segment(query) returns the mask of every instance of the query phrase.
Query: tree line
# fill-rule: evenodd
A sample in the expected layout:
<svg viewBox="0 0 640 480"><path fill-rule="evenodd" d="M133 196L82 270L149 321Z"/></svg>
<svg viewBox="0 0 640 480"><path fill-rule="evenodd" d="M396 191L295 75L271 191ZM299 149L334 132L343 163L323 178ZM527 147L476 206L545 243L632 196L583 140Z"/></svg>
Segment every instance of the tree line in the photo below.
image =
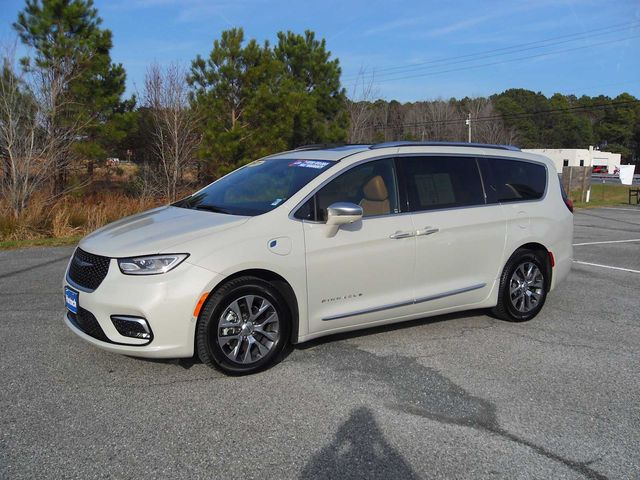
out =
<svg viewBox="0 0 640 480"><path fill-rule="evenodd" d="M602 95L592 97L557 94L547 97L543 93L522 89L511 89L486 97L423 101L403 103L376 99L372 91L373 82L361 75L353 95L347 106L350 113L350 139L357 142L368 143L398 140L468 141L469 130L467 120L471 123L471 137L473 142L516 145L522 148L586 148L590 145L622 154L623 160L633 162L640 160L640 101L626 92L613 98Z"/></svg>
<svg viewBox="0 0 640 480"><path fill-rule="evenodd" d="M28 0L12 26L30 55L17 60L14 47L4 48L0 78L0 175L3 199L17 217L35 192L47 190L53 199L75 188L80 170L83 183L91 182L94 166L113 156L139 163L141 193L159 194L170 201L176 199L187 170L200 183L216 178L257 157L307 144L366 143L394 140L468 140L468 119L473 142L516 144L521 147L584 148L593 144L622 153L625 160L636 161L640 156L640 104L632 95L584 97L556 94L550 97L524 89L512 89L489 97L424 101L403 103L377 99L374 77L361 74L348 94L341 82L341 64L314 33L277 32L275 43L246 38L241 27L220 32L208 54L194 58L189 64L149 65L141 92L125 98L126 69L111 60L112 34L102 23L92 0Z"/></svg>

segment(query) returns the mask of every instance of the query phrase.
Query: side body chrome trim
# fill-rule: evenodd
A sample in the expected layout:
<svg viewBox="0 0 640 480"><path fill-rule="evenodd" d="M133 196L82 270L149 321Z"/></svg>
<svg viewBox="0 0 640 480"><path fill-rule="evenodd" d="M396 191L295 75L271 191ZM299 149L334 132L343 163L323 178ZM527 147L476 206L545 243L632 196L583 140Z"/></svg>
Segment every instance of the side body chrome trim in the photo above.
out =
<svg viewBox="0 0 640 480"><path fill-rule="evenodd" d="M336 320L353 316L381 311L430 301L439 299L479 289L485 287L486 283L474 285L429 296L407 301L390 304L372 308L349 312L347 313L329 316L322 319L324 321Z"/></svg>
<svg viewBox="0 0 640 480"><path fill-rule="evenodd" d="M486 282L481 284L478 284L442 293L416 299L414 302L416 304L434 300L443 298L475 290L480 289L486 286Z"/></svg>
<svg viewBox="0 0 640 480"><path fill-rule="evenodd" d="M335 315L323 318L322 320L325 321L335 320L363 314L376 312L410 305L415 302L411 299L410 301L398 302L398 303L383 305L383 306L360 310L342 314Z"/></svg>

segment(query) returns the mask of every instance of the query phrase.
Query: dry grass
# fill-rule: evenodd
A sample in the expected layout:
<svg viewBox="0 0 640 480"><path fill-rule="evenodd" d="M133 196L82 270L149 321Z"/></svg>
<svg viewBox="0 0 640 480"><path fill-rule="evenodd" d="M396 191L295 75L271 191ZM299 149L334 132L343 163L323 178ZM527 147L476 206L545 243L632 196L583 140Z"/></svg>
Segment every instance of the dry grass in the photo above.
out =
<svg viewBox="0 0 640 480"><path fill-rule="evenodd" d="M163 204L161 200L133 198L120 192L99 191L101 192L85 194L80 197L69 195L62 198L52 204L46 202L47 195L36 196L32 199L28 207L18 219L14 218L4 204L0 200L0 242L22 241L49 238L66 238L82 236L106 224L121 218Z"/></svg>
<svg viewBox="0 0 640 480"><path fill-rule="evenodd" d="M137 181L141 172L138 165L123 162L118 167L107 167L103 165L95 165L93 178L87 179L86 165L82 163L74 166L70 171L70 193L52 202L50 191L40 192L31 199L27 209L18 218L14 218L5 200L0 195L0 249L42 245L59 245L75 243L82 237L104 225L119 219L166 203L165 199L149 197L160 191L156 189L140 189ZM182 198L196 189L193 172L187 171L178 198Z"/></svg>

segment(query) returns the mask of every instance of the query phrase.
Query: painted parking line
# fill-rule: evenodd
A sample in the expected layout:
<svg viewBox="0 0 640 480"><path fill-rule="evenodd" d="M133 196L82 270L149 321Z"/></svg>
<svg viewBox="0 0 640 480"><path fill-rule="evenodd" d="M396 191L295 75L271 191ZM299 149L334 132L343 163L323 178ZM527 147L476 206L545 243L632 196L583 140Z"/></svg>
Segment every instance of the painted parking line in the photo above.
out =
<svg viewBox="0 0 640 480"><path fill-rule="evenodd" d="M602 209L613 210L618 210L627 211L640 212L640 208L626 208L608 207L598 207Z"/></svg>
<svg viewBox="0 0 640 480"><path fill-rule="evenodd" d="M629 239L627 240L622 240L600 241L592 242L576 243L572 245L574 246L597 245L604 244L626 243L636 242L640 242L640 239Z"/></svg>
<svg viewBox="0 0 640 480"><path fill-rule="evenodd" d="M597 267L611 269L615 270L628 272L640 274L640 270L637 270L619 267L605 265L593 263L574 260L573 263L584 265Z"/></svg>

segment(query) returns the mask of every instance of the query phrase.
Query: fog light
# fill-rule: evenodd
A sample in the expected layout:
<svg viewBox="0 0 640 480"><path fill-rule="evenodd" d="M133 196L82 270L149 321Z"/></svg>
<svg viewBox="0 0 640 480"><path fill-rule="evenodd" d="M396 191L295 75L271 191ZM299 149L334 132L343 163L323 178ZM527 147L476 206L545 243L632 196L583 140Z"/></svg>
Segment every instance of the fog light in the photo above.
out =
<svg viewBox="0 0 640 480"><path fill-rule="evenodd" d="M150 340L152 339L152 333L146 319L139 317L120 315L112 315L111 320L119 334L126 337Z"/></svg>

